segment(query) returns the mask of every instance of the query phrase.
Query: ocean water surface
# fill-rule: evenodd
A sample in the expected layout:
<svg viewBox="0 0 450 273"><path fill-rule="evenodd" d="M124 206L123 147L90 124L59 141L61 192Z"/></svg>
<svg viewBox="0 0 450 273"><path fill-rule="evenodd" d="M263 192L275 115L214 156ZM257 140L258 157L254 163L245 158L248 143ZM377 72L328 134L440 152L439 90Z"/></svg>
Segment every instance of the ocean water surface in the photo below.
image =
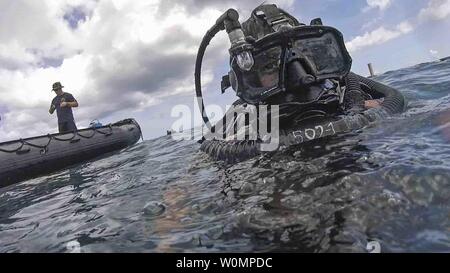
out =
<svg viewBox="0 0 450 273"><path fill-rule="evenodd" d="M199 150L199 144L194 141L176 141L167 136L145 141L111 156L100 158L50 175L29 180L0 190L0 252L71 252L74 245L82 252L369 252L368 245L376 241L382 252L450 252L450 61L427 63L379 75L376 79L400 89L409 101L406 112L357 132L314 142L265 155L232 165L214 161Z"/></svg>

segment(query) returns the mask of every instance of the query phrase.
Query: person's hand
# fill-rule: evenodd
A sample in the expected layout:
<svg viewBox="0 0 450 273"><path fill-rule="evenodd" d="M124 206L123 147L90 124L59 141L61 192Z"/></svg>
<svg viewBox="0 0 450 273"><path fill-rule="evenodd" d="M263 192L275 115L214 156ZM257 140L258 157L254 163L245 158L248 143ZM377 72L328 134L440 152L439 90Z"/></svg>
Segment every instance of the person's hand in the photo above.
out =
<svg viewBox="0 0 450 273"><path fill-rule="evenodd" d="M379 108L380 106L380 102L377 100L366 100L365 103L365 107L368 108Z"/></svg>
<svg viewBox="0 0 450 273"><path fill-rule="evenodd" d="M68 103L66 102L61 102L60 105L61 108L69 106L68 105Z"/></svg>

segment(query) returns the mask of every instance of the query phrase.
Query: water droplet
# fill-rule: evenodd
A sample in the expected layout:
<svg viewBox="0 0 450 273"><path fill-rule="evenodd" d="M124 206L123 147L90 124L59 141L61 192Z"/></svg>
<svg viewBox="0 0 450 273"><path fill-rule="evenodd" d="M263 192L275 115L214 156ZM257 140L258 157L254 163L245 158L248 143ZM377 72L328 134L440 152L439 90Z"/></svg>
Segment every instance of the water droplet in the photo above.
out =
<svg viewBox="0 0 450 273"><path fill-rule="evenodd" d="M192 218L190 217L185 217L181 219L180 222L183 223L188 223L192 222Z"/></svg>
<svg viewBox="0 0 450 273"><path fill-rule="evenodd" d="M285 230L280 237L280 240L285 243L288 243L290 239L289 238L289 232L286 230Z"/></svg>
<svg viewBox="0 0 450 273"><path fill-rule="evenodd" d="M242 196L250 195L254 192L254 188L255 188L253 184L246 182L241 186L239 193Z"/></svg>
<svg viewBox="0 0 450 273"><path fill-rule="evenodd" d="M66 244L66 249L67 249L69 253L81 253L81 246L79 242L75 240L73 241L71 241Z"/></svg>
<svg viewBox="0 0 450 273"><path fill-rule="evenodd" d="M159 202L153 201L146 204L143 209L143 212L145 216L149 216L151 217L158 216L164 213L164 212L166 208L164 204L163 204Z"/></svg>

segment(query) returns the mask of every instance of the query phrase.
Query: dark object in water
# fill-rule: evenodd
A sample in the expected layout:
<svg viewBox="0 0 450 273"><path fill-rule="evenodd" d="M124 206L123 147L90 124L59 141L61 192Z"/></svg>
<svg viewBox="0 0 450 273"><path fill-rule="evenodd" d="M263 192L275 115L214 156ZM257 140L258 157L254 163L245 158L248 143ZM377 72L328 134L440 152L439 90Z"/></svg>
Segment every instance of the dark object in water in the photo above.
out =
<svg viewBox="0 0 450 273"><path fill-rule="evenodd" d="M439 61L443 61L450 60L450 56L447 57L439 59L441 60Z"/></svg>
<svg viewBox="0 0 450 273"><path fill-rule="evenodd" d="M398 90L370 79L351 73L349 75L355 81L359 83L360 87L356 86L350 86L346 92L350 92L351 88L359 89L368 94L374 99L384 99L379 108L373 108L355 113L337 116L325 114L321 116L315 115L309 118L303 118L294 126L280 129L279 142L280 146L289 146L301 144L309 141L361 129L371 123L382 120L392 115L403 112L406 105L404 97ZM204 140L200 149L216 159L225 161L230 163L248 159L262 153L261 146L262 140Z"/></svg>
<svg viewBox="0 0 450 273"><path fill-rule="evenodd" d="M97 128L91 128L79 130L75 132L58 134L51 134L35 137L0 143L0 187L6 186L31 178L59 170L71 165L78 163L127 147L136 143L142 135L139 124L133 119L126 119L118 122Z"/></svg>

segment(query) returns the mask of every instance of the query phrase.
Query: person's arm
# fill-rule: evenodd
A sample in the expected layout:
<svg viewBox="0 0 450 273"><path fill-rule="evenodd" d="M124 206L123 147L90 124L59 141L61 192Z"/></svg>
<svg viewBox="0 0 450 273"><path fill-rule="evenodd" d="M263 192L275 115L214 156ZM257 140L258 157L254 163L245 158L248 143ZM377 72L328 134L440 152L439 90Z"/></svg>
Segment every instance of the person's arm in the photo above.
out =
<svg viewBox="0 0 450 273"><path fill-rule="evenodd" d="M76 100L72 102L67 102L67 106L70 107L78 107L79 106L77 101Z"/></svg>
<svg viewBox="0 0 450 273"><path fill-rule="evenodd" d="M60 106L63 107L78 107L79 105L76 99L71 95L70 96L68 99L70 101L64 102L62 102Z"/></svg>
<svg viewBox="0 0 450 273"><path fill-rule="evenodd" d="M50 107L49 112L51 114L53 114L56 108L54 104L52 103Z"/></svg>

